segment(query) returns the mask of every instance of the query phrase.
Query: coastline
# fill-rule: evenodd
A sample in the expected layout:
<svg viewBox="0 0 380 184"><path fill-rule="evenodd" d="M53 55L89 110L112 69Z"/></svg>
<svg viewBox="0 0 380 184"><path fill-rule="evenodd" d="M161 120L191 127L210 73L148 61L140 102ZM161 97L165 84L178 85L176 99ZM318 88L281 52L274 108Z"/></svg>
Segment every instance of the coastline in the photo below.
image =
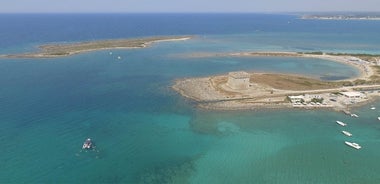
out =
<svg viewBox="0 0 380 184"><path fill-rule="evenodd" d="M380 21L380 17L349 17L331 16L313 16L309 17L305 16L298 19L305 20L326 20L343 21L347 20L362 21Z"/></svg>
<svg viewBox="0 0 380 184"><path fill-rule="evenodd" d="M149 38L129 39L102 40L97 41L83 42L74 43L68 44L51 44L38 46L39 51L30 53L8 54L0 55L0 58L51 58L64 57L82 53L89 52L104 50L117 49L134 49L145 48L155 43L163 42L176 41L184 41L188 40L192 38L191 36L171 36L173 37L167 36L169 37L153 37Z"/></svg>
<svg viewBox="0 0 380 184"><path fill-rule="evenodd" d="M347 20L364 21L380 21L380 18L348 18L332 17L310 17L306 18L302 17L299 19L304 20L331 20L342 21Z"/></svg>
<svg viewBox="0 0 380 184"><path fill-rule="evenodd" d="M347 64L356 68L360 71L360 75L346 80L339 80L332 82L322 81L295 75L260 73L249 73L249 87L242 89L232 89L228 83L231 73L222 75L199 78L189 78L176 80L172 88L183 96L198 102L197 106L203 109L216 110L250 110L260 108L272 109L283 108L301 108L310 109L329 108L339 111L366 104L379 96L380 84L374 77L378 77L377 72L371 67L376 64L350 55L342 55L318 54L291 52L243 52L239 53L213 54L205 54L193 55L190 57L207 57L220 56L241 57L304 57L322 59ZM301 104L288 101L289 96L298 96L296 95L313 96L318 96L323 99L338 99L338 102L334 102L328 101L322 104ZM359 98L354 100L344 97L340 92L357 93L364 94ZM270 80L277 82L286 83L282 87L273 85ZM295 87L297 83L303 83L312 85L309 90L307 85ZM289 89L281 88L288 85ZM359 83L363 81L365 81L365 84Z"/></svg>

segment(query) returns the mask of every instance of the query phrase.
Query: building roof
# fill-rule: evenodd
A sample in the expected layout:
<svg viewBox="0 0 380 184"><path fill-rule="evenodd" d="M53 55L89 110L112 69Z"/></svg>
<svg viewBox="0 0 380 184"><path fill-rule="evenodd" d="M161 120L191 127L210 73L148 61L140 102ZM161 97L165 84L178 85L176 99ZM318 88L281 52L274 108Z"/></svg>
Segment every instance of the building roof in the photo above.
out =
<svg viewBox="0 0 380 184"><path fill-rule="evenodd" d="M303 95L299 95L297 96L288 96L289 98L294 99L303 99L305 97Z"/></svg>
<svg viewBox="0 0 380 184"><path fill-rule="evenodd" d="M359 92L341 92L341 94L342 94L349 97L361 96L362 94Z"/></svg>
<svg viewBox="0 0 380 184"><path fill-rule="evenodd" d="M242 71L238 71L240 72L229 72L229 77L231 77L237 79L241 79L250 78L250 74L247 74L249 73Z"/></svg>

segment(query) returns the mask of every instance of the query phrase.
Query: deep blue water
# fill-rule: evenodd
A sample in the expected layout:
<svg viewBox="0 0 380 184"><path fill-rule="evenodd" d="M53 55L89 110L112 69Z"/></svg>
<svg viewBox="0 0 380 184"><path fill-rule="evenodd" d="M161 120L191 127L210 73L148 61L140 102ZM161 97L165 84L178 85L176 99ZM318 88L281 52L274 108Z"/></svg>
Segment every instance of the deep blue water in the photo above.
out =
<svg viewBox="0 0 380 184"><path fill-rule="evenodd" d="M301 20L291 15L235 14L93 14L70 15L58 14L1 14L0 19L0 54L13 53L34 50L37 45L55 42L74 42L103 39L128 38L163 35L194 35L193 39L182 42L163 42L144 49L124 50L99 51L61 58L49 59L0 59L0 183L362 183L379 183L380 125L377 120L378 110L369 110L370 105L379 106L378 102L352 110L360 116L357 120L335 112L324 111L264 110L237 112L216 112L197 109L192 101L185 99L169 88L177 78L204 76L219 74L240 70L294 73L329 79L343 79L358 75L358 70L349 66L324 60L301 58L248 58L220 57L194 58L189 56L207 52L274 51L333 51L379 53L379 44L380 21L333 21ZM358 142L363 146L363 150L357 151L345 146L342 142L348 139L339 132L343 129L334 122L339 119L348 123L348 130L355 135L349 140ZM82 152L81 145L87 137L94 138L98 151Z"/></svg>

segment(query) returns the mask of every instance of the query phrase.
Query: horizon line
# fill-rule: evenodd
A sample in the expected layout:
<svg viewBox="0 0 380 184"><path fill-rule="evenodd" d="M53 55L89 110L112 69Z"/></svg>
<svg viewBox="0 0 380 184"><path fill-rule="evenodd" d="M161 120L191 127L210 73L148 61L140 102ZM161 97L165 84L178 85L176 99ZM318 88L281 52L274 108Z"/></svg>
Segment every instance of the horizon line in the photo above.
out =
<svg viewBox="0 0 380 184"><path fill-rule="evenodd" d="M0 12L0 14L295 14L316 13L379 13L380 15L380 11L272 11L252 12L221 12L223 11L217 12L219 11L211 12L159 12L161 11L153 12L146 12L142 11L140 12Z"/></svg>

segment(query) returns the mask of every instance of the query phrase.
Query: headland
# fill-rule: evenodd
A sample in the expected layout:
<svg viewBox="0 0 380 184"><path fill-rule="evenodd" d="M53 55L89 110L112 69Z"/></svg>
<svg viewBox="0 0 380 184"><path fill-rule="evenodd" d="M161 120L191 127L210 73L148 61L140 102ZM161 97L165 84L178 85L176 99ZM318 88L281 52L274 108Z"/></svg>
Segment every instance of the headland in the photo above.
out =
<svg viewBox="0 0 380 184"><path fill-rule="evenodd" d="M237 110L246 109L269 108L332 108L338 110L346 110L353 106L363 104L380 95L380 74L379 67L377 62L380 57L376 55L335 54L319 53L275 52L245 52L243 53L211 54L200 54L198 57L226 56L243 57L303 57L316 58L349 64L359 69L361 72L360 76L346 80L332 81L324 81L297 75L282 74L274 73L266 73L243 71L234 71L227 74L200 78L190 78L177 80L172 88L186 97L196 101L199 107L207 109L226 110ZM197 57L196 54L192 57Z"/></svg>
<svg viewBox="0 0 380 184"><path fill-rule="evenodd" d="M51 58L62 57L88 52L101 50L118 49L123 49L144 48L154 43L168 41L182 41L187 40L191 38L190 36L168 36L164 37L152 37L148 38L128 39L103 40L84 42L73 43L67 44L54 44L42 45L38 47L39 49L38 51L30 53L23 53L17 54L1 55L0 57L11 58Z"/></svg>

